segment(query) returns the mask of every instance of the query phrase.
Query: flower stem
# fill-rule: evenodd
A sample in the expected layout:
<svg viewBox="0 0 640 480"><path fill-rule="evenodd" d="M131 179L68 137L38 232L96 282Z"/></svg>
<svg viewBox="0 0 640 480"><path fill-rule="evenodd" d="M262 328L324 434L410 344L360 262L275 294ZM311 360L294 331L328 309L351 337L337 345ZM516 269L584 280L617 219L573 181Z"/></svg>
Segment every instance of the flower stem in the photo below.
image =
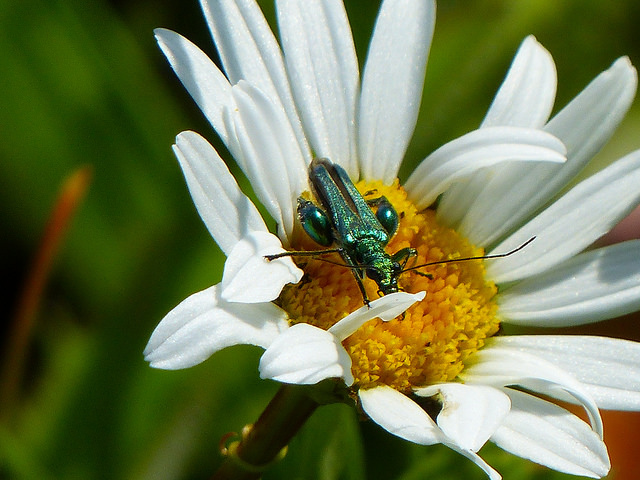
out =
<svg viewBox="0 0 640 480"><path fill-rule="evenodd" d="M260 478L264 470L277 460L290 441L318 406L318 403L308 396L305 386L283 385L255 423L244 431L241 440L230 449L226 459L217 472L213 475L212 480L251 480Z"/></svg>

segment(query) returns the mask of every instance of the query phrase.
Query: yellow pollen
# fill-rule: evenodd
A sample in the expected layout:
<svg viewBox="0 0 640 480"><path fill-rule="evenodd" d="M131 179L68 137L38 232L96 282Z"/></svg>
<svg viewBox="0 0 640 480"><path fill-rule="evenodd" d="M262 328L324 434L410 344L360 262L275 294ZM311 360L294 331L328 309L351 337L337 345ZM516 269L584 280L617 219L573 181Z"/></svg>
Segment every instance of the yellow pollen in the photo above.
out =
<svg viewBox="0 0 640 480"><path fill-rule="evenodd" d="M413 293L426 290L425 299L409 308L404 315L388 322L375 319L368 322L342 343L351 357L355 388L368 388L383 384L408 394L413 388L452 380L461 372L465 359L484 345L485 339L497 333L499 328L494 298L497 291L495 285L485 280L482 259L428 266L417 271L432 275L432 279L411 270L399 276L399 290ZM287 286L277 302L289 313L292 323L308 323L326 329L364 304L351 269L307 257L300 257L295 259L306 274L300 284ZM355 185L367 198L386 197L395 208L400 218L398 230L387 246L387 252L391 254L409 246L417 250L418 256L410 259L406 267L450 259L484 255L483 250L472 245L453 230L439 225L434 210L417 211L397 182L390 186L377 182L360 182ZM371 279L364 280L369 299L378 298L378 287ZM307 250L320 249L311 240L305 239L293 248ZM343 265L342 259L337 255L331 259Z"/></svg>

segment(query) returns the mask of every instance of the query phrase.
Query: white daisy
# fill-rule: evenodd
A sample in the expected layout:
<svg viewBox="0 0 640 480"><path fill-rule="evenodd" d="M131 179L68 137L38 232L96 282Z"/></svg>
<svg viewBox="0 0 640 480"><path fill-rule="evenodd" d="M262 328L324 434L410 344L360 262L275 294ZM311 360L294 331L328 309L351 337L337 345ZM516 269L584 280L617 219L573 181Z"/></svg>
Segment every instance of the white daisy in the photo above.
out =
<svg viewBox="0 0 640 480"><path fill-rule="evenodd" d="M174 369L195 365L225 346L248 342L266 348L259 367L262 377L295 384L311 384L337 377L366 414L390 433L419 444L442 443L469 457L492 478L501 477L476 454L488 439L515 454L560 471L598 478L608 473L609 465L598 408L640 410L640 344L609 338L548 335L497 336L501 323L553 327L584 324L617 316L640 309L640 240L599 248L591 246L640 202L640 151L631 154L557 196L610 137L636 95L636 70L622 57L550 120L557 84L552 56L531 36L524 41L480 128L447 144L424 159L402 188L395 178L415 125L436 10L432 0L385 0L381 6L361 80L345 9L340 1L279 0L277 6L281 48L254 0L202 0L202 6L224 67L224 75L203 52L179 34L157 29L157 40L181 80L251 182L259 199L278 224L278 238L269 233L253 204L242 194L214 148L192 131L180 134L174 147L200 215L227 257L222 283L189 297L166 316L153 334L144 355L154 367ZM417 249L416 265L449 259L508 252L535 236L529 246L507 258L440 264L399 276L401 292L381 297L367 308L350 269L304 257L304 277L288 256L267 263L263 256L287 250L318 249L299 227L295 201L309 190L307 167L314 156L327 158L346 169L360 191L386 196L400 216L399 228L386 249L392 254L408 247ZM581 403L588 413L590 425L548 399ZM368 298L376 298L377 284L364 280Z"/></svg>

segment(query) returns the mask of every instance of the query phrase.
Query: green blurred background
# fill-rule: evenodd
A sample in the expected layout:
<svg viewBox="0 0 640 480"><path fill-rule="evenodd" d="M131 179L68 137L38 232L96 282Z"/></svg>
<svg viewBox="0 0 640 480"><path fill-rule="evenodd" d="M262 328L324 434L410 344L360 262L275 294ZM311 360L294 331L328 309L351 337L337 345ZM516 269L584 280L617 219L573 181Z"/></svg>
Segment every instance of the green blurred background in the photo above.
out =
<svg viewBox="0 0 640 480"><path fill-rule="evenodd" d="M141 353L152 330L164 314L187 295L219 281L224 258L197 216L171 148L175 135L186 128L199 131L215 143L217 139L162 57L154 42L152 28L161 26L177 30L215 56L197 1L0 0L0 255L3 352L7 350L9 325L62 182L80 166L92 166L92 181L59 251L40 302L26 352L26 368L15 403L0 410L0 479L207 479L219 463L218 442L222 435L255 420L278 386L257 379L258 348L236 347L219 353L195 368L174 372L149 369ZM539 0L521 1L440 1L419 124L401 176L435 147L478 126L522 38L533 32L556 59L559 79L557 110L620 55L629 55L634 64L640 64L640 3L634 0L612 2ZM482 471L444 447L418 447L397 439L369 423L360 423L349 407L331 405L318 411L290 448L290 453L264 478L337 479L483 479ZM482 455L509 480L575 478L551 472L487 445ZM596 159L600 166L640 146L640 102L636 102L614 139ZM379 2L346 1L361 63L364 56ZM626 459L614 452L614 470L623 471ZM274 19L272 2L261 2L270 21ZM615 438L632 433L629 427Z"/></svg>

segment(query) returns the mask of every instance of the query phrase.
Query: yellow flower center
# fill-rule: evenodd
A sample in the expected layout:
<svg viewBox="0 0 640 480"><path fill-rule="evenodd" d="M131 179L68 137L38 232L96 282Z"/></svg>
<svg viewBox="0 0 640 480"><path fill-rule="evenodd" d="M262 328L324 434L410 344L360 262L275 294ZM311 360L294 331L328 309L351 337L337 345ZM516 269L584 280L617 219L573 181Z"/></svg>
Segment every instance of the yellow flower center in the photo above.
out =
<svg viewBox="0 0 640 480"><path fill-rule="evenodd" d="M368 322L342 343L351 357L355 388L368 388L383 384L408 394L413 388L453 380L461 371L466 358L483 346L485 339L497 333L499 326L494 299L497 290L495 285L485 280L483 260L471 260L429 266L401 274L398 281L400 290L413 293L426 290L425 300L415 304L402 316L388 322L375 319ZM278 302L288 313L293 324L303 322L327 329L364 303L351 269L307 257L296 259L306 275L299 284L286 286ZM376 191L374 196L384 195L395 208L400 218L398 230L387 246L387 252L392 254L403 248L412 247L418 252L417 257L410 259L406 267L450 259L484 255L483 250L475 247L453 230L439 225L433 210L418 212L397 182L390 186L377 182L360 182L355 185L360 192ZM365 287L370 300L378 297L378 287L372 280L364 279ZM303 240L296 248L309 250L318 249L310 240ZM328 258L339 263L345 263L337 256ZM418 271L432 276L419 275Z"/></svg>

